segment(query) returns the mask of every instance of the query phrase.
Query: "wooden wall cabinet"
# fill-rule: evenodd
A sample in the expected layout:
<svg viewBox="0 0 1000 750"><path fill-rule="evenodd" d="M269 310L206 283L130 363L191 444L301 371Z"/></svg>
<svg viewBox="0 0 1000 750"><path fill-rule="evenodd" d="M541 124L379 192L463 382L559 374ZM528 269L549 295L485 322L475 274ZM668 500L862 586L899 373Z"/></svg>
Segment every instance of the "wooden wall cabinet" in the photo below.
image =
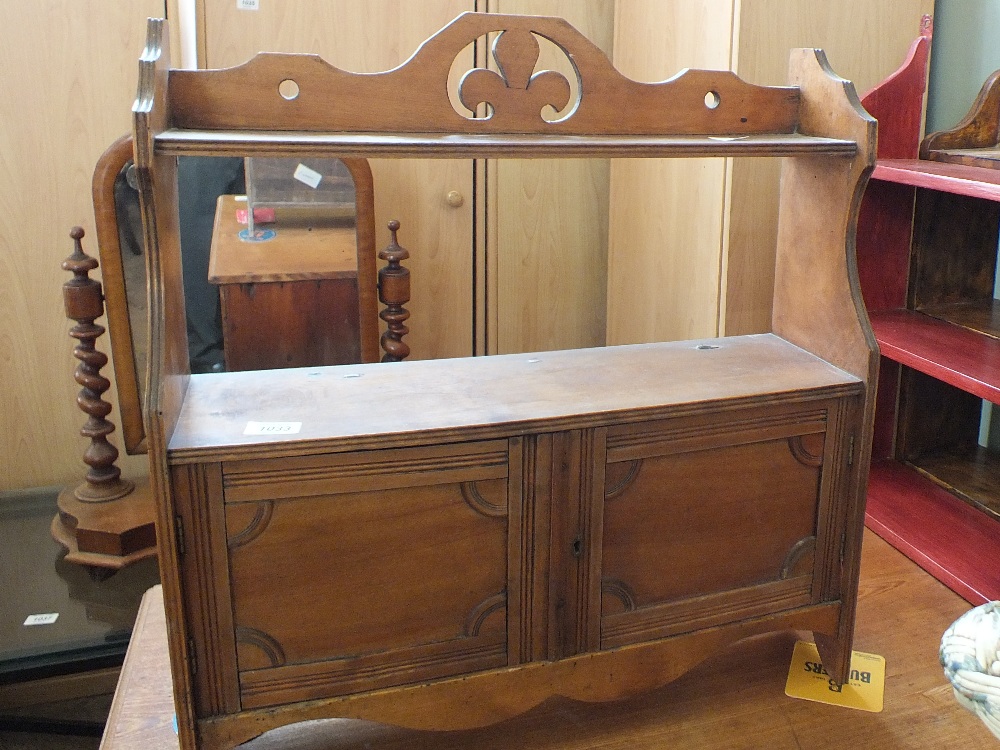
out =
<svg viewBox="0 0 1000 750"><path fill-rule="evenodd" d="M1000 76L990 77L968 117L952 131L931 134L919 142L929 29L901 70L866 97L865 105L880 121L879 158L859 218L859 262L861 283L882 356L868 510L869 526L973 604L1000 598L1000 570L985 562L1000 556L1000 462L995 449L979 446L982 400L1000 402L1000 328L994 290L1000 211L1000 172L997 155Z"/></svg>
<svg viewBox="0 0 1000 750"><path fill-rule="evenodd" d="M877 358L851 260L857 205L874 161L875 123L859 106L851 84L831 74L821 51L793 50L788 87L754 87L727 71L697 70L652 87L619 75L601 50L561 19L465 13L426 42L404 66L375 76L347 74L310 55L265 55L226 71L169 71L162 22L151 22L135 116L136 161L151 268L151 391L147 419L181 747L231 747L282 723L332 716L358 717L432 730L478 726L519 713L556 694L589 701L615 699L663 684L738 638L781 628L812 629L829 673L842 682L850 663ZM175 156L190 153L240 155L290 153L391 159L779 157L783 174L772 332L757 335L473 358L193 375L187 369L177 230ZM490 102L492 116L469 120L449 101L444 83L469 41L499 31L496 69L469 70L461 89L469 105ZM549 40L571 60L580 84L574 100L565 76L528 67L539 37ZM546 103L570 107L570 115L550 123L539 116ZM279 83L295 80L300 95L283 99Z"/></svg>

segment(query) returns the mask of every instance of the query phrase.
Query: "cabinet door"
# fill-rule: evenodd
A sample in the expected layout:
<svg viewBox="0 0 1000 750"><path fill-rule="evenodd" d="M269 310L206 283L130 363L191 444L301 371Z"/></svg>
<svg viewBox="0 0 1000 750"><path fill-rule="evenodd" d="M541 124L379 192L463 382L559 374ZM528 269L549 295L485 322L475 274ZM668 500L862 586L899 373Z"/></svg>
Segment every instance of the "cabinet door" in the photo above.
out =
<svg viewBox="0 0 1000 750"><path fill-rule="evenodd" d="M838 483L846 468L834 465L842 441L842 401L827 401L804 404L775 405L617 427L608 429L601 548L601 648L610 648L660 638L822 601L839 563L831 551Z"/></svg>
<svg viewBox="0 0 1000 750"><path fill-rule="evenodd" d="M518 622L517 599L508 607L508 572L509 518L517 519L519 485L508 488L508 441L498 440L419 448L389 449L311 457L229 462L223 466L226 535L241 706L251 708L412 683L508 665L508 620Z"/></svg>
<svg viewBox="0 0 1000 750"><path fill-rule="evenodd" d="M411 270L410 334L406 338L415 359L472 355L473 286L472 162L468 160L372 160L378 249L390 241L386 223L393 218L401 222L399 242L412 253L407 265ZM203 16L204 68L226 67L242 63L260 51L316 53L337 67L354 72L379 72L397 67L412 55L421 42L473 5L469 0L430 0L418 3L401 3L394 0L262 0L256 10L240 10L237 3L206 2ZM460 73L473 66L473 50L469 47L455 64ZM453 191L466 198L461 201L447 199Z"/></svg>

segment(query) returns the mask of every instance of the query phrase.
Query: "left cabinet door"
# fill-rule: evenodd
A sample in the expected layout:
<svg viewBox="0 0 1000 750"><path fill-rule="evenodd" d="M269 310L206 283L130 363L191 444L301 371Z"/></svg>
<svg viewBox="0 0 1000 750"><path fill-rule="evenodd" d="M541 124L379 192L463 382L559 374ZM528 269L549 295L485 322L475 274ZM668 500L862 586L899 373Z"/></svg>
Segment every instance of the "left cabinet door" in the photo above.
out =
<svg viewBox="0 0 1000 750"><path fill-rule="evenodd" d="M410 684L508 665L508 621L518 622L517 603L508 597L508 549L512 530L516 543L517 487L509 488L508 440L501 439L441 445L223 463L225 520L236 657L242 707L253 708Z"/></svg>
<svg viewBox="0 0 1000 750"><path fill-rule="evenodd" d="M408 337L412 359L470 356L473 352L473 168L472 160L412 160L372 160L375 196L377 247L384 247L390 239L386 224L392 218L400 221L399 243L410 251L411 295ZM220 68L241 64L260 51L316 53L339 69L370 74L395 68L407 60L424 40L463 12L474 9L472 0L426 0L419 3L401 3L396 0L262 0L254 10L241 10L235 2L205 2L200 31L204 53L199 67ZM458 76L473 66L473 51L470 46L454 63Z"/></svg>

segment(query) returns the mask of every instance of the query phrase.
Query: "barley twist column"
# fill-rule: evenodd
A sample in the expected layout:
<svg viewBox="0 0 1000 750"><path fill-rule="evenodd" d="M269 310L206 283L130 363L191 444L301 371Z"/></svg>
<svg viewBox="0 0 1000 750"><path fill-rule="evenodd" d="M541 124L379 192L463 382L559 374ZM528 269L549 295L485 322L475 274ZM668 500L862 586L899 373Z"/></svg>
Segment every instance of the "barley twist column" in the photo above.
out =
<svg viewBox="0 0 1000 750"><path fill-rule="evenodd" d="M381 345L385 352L381 362L401 362L410 352L410 347L401 339L410 331L404 322L410 317L410 312L403 306L410 300L410 271L400 264L409 257L409 252L397 243L397 232L400 225L397 220L392 220L388 224L392 237L389 245L377 256L388 264L378 270L379 301L386 306L378 315L387 325L387 329L381 338Z"/></svg>

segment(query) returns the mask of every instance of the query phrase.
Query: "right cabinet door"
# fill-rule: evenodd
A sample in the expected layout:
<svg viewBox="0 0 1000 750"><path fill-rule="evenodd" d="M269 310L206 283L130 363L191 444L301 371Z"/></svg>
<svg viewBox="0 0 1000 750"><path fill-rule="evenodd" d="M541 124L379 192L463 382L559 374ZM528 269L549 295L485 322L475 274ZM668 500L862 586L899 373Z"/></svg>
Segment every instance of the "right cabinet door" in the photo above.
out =
<svg viewBox="0 0 1000 750"><path fill-rule="evenodd" d="M844 422L840 401L772 405L621 426L608 429L602 526L600 646L608 649L812 604L821 599L831 561L816 551L827 549L836 511L837 472L830 459Z"/></svg>

